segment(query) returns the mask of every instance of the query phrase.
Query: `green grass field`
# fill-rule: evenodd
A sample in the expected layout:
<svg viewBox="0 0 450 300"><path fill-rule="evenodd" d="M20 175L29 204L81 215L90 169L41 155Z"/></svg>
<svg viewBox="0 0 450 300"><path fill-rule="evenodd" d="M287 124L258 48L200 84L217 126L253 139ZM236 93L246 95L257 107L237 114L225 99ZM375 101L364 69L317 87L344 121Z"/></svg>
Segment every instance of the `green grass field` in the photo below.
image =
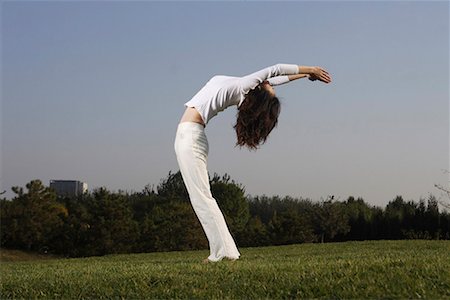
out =
<svg viewBox="0 0 450 300"><path fill-rule="evenodd" d="M284 298L409 298L450 299L450 241L417 241L380 241L313 244L241 249L242 259L233 262L225 261L213 264L201 264L202 259L208 255L208 251L175 252L105 256L75 259L55 259L1 263L1 298L43 298L47 299L62 298L78 299L95 298L159 299L172 298L258 299L263 298L277 299Z"/></svg>

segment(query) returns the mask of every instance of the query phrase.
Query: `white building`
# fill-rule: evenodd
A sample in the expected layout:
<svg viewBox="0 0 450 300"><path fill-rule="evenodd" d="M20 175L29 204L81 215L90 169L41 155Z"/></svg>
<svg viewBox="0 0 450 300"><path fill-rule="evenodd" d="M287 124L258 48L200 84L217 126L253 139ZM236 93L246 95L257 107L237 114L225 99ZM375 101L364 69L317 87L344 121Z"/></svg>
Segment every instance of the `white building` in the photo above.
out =
<svg viewBox="0 0 450 300"><path fill-rule="evenodd" d="M83 194L83 193L87 192L88 188L88 187L87 183L82 182L73 180L50 180L50 188L54 189L56 192L58 196L60 196L75 197Z"/></svg>

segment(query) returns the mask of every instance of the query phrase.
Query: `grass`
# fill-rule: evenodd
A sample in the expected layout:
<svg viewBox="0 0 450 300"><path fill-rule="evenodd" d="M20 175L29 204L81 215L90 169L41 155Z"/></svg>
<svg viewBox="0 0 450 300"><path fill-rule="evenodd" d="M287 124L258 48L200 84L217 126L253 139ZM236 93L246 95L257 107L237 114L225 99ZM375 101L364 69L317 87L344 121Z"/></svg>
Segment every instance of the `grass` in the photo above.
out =
<svg viewBox="0 0 450 300"><path fill-rule="evenodd" d="M208 251L173 252L106 256L75 259L60 259L14 262L2 262L1 267L1 298L39 298L102 299L106 298L147 299L187 298L192 299L237 299L326 298L413 298L450 299L450 241L416 241L376 241L321 244L311 244L241 249L242 258L236 262L225 261L213 264L200 264L201 260L208 255Z"/></svg>
<svg viewBox="0 0 450 300"><path fill-rule="evenodd" d="M3 249L4 248L0 249L0 262L6 262L27 261L32 261L46 259L51 259L60 258L60 256L48 254L40 254L32 252L24 251L21 250Z"/></svg>

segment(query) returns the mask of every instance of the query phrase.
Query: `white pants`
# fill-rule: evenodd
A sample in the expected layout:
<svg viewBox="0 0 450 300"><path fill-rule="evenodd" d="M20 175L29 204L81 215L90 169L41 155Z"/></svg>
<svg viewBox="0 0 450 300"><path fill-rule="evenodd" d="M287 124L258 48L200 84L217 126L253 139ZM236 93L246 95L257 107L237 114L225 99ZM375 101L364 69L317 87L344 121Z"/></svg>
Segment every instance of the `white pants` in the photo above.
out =
<svg viewBox="0 0 450 300"><path fill-rule="evenodd" d="M203 228L209 242L210 252L209 261L219 261L225 258L234 259L238 259L240 254L229 231L222 213L211 193L207 168L208 144L203 125L192 122L182 122L178 126L175 142L175 150L180 170L191 201L192 206Z"/></svg>

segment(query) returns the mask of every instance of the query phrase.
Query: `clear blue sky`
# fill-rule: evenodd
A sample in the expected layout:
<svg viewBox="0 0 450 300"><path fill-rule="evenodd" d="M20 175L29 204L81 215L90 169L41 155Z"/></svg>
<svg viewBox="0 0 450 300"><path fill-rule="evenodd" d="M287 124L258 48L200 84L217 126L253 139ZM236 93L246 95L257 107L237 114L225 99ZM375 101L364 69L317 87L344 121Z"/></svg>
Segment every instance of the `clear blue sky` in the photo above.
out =
<svg viewBox="0 0 450 300"><path fill-rule="evenodd" d="M258 152L236 149L234 128L236 109L232 107L216 116L206 128L210 146L209 173L230 174L231 178L244 185L249 195L288 195L319 200L333 194L342 201L349 196L362 197L369 203L383 206L397 195L416 201L432 193L439 195L433 184L448 184L448 176L441 170L449 168L449 2L305 2L55 2L1 2L2 22L1 189L10 191L11 186L23 186L32 179L41 179L46 185L50 179L73 179L87 182L91 188L104 186L112 190L140 191L148 184L158 184L169 172L178 170L173 145L176 127L185 103L215 74L244 75L276 63L289 63L324 66L332 74L334 81L329 85L301 80L276 88L283 103L278 127Z"/></svg>

